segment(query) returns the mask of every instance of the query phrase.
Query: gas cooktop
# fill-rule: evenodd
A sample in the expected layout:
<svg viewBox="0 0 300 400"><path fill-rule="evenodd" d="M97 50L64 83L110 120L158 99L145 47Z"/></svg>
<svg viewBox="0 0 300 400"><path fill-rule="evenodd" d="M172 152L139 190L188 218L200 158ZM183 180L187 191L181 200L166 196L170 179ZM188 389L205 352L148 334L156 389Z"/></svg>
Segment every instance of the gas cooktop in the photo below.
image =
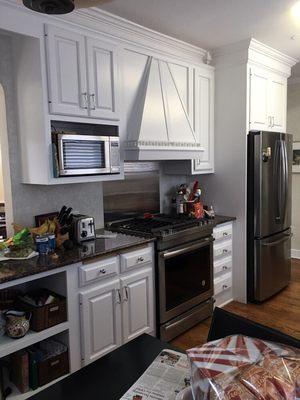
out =
<svg viewBox="0 0 300 400"><path fill-rule="evenodd" d="M148 217L142 217L144 216L112 222L108 224L108 228L113 231L116 231L122 233L147 237L163 237L175 235L181 232L194 228L201 229L206 229L209 227L213 228L214 222L206 218L198 219L181 215L156 214Z"/></svg>

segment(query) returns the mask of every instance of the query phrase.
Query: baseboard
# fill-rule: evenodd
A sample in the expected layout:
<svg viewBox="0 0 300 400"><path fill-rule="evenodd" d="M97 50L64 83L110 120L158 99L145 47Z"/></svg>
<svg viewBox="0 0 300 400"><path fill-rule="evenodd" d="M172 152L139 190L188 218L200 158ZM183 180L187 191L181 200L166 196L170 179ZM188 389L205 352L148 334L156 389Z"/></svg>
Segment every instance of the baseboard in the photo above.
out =
<svg viewBox="0 0 300 400"><path fill-rule="evenodd" d="M294 249L293 250L292 248L291 253L292 258L300 259L300 250Z"/></svg>

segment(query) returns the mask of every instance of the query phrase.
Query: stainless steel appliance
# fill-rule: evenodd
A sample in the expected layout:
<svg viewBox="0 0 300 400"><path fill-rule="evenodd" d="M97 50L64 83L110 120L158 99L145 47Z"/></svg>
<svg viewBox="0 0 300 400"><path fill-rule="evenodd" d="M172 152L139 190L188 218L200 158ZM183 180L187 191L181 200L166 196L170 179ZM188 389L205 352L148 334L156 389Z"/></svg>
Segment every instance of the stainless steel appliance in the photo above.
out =
<svg viewBox="0 0 300 400"><path fill-rule="evenodd" d="M182 216L173 216L160 214L150 218L134 218L108 224L109 229L118 232L143 236L156 237L156 271L157 323L158 333L163 340L170 340L212 314L213 304L213 239L212 235L214 222L206 219L198 220Z"/></svg>
<svg viewBox="0 0 300 400"><path fill-rule="evenodd" d="M111 174L120 172L120 159L119 138L115 136L77 135L67 134L57 134L57 140L59 171L59 176L93 175L100 174Z"/></svg>
<svg viewBox="0 0 300 400"><path fill-rule="evenodd" d="M93 240L96 238L95 231L95 226L94 219L95 218L80 214L76 214L78 215L73 215L72 220L70 234L71 238L75 241L80 244L81 243L89 240Z"/></svg>
<svg viewBox="0 0 300 400"><path fill-rule="evenodd" d="M247 242L248 300L261 302L275 294L289 284L291 270L291 176L292 168L292 135L272 132L251 131L248 136L248 181L247 226L248 241Z"/></svg>

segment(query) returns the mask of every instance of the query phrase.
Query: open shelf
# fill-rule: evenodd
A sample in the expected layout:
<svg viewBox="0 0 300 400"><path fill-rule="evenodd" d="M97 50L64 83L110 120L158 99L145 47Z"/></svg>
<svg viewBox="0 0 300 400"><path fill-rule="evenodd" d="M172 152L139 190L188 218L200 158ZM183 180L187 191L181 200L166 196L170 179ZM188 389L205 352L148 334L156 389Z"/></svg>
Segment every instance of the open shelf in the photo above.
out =
<svg viewBox="0 0 300 400"><path fill-rule="evenodd" d="M0 338L0 358L4 357L17 351L30 346L69 329L69 325L68 321L63 323L59 324L47 329L40 332L35 332L30 330L23 338L17 339L13 339L5 335Z"/></svg>
<svg viewBox="0 0 300 400"><path fill-rule="evenodd" d="M14 384L10 382L8 383L6 382L8 386L12 389L12 393L5 399L10 400L24 400L36 394L50 386L58 382L66 377L70 375L71 374L67 374L54 380L45 385L40 387L35 390L29 390L28 392L24 393L20 393L19 391Z"/></svg>

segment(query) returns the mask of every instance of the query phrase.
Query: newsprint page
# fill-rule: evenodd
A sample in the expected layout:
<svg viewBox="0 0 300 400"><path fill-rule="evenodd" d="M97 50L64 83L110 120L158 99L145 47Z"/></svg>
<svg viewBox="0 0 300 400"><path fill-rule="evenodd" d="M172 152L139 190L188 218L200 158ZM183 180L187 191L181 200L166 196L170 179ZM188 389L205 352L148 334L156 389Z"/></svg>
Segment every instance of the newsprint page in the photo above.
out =
<svg viewBox="0 0 300 400"><path fill-rule="evenodd" d="M149 367L133 386L130 388L120 400L175 400L178 393L190 385L190 370L188 361L186 355L181 353L166 349L160 353Z"/></svg>

